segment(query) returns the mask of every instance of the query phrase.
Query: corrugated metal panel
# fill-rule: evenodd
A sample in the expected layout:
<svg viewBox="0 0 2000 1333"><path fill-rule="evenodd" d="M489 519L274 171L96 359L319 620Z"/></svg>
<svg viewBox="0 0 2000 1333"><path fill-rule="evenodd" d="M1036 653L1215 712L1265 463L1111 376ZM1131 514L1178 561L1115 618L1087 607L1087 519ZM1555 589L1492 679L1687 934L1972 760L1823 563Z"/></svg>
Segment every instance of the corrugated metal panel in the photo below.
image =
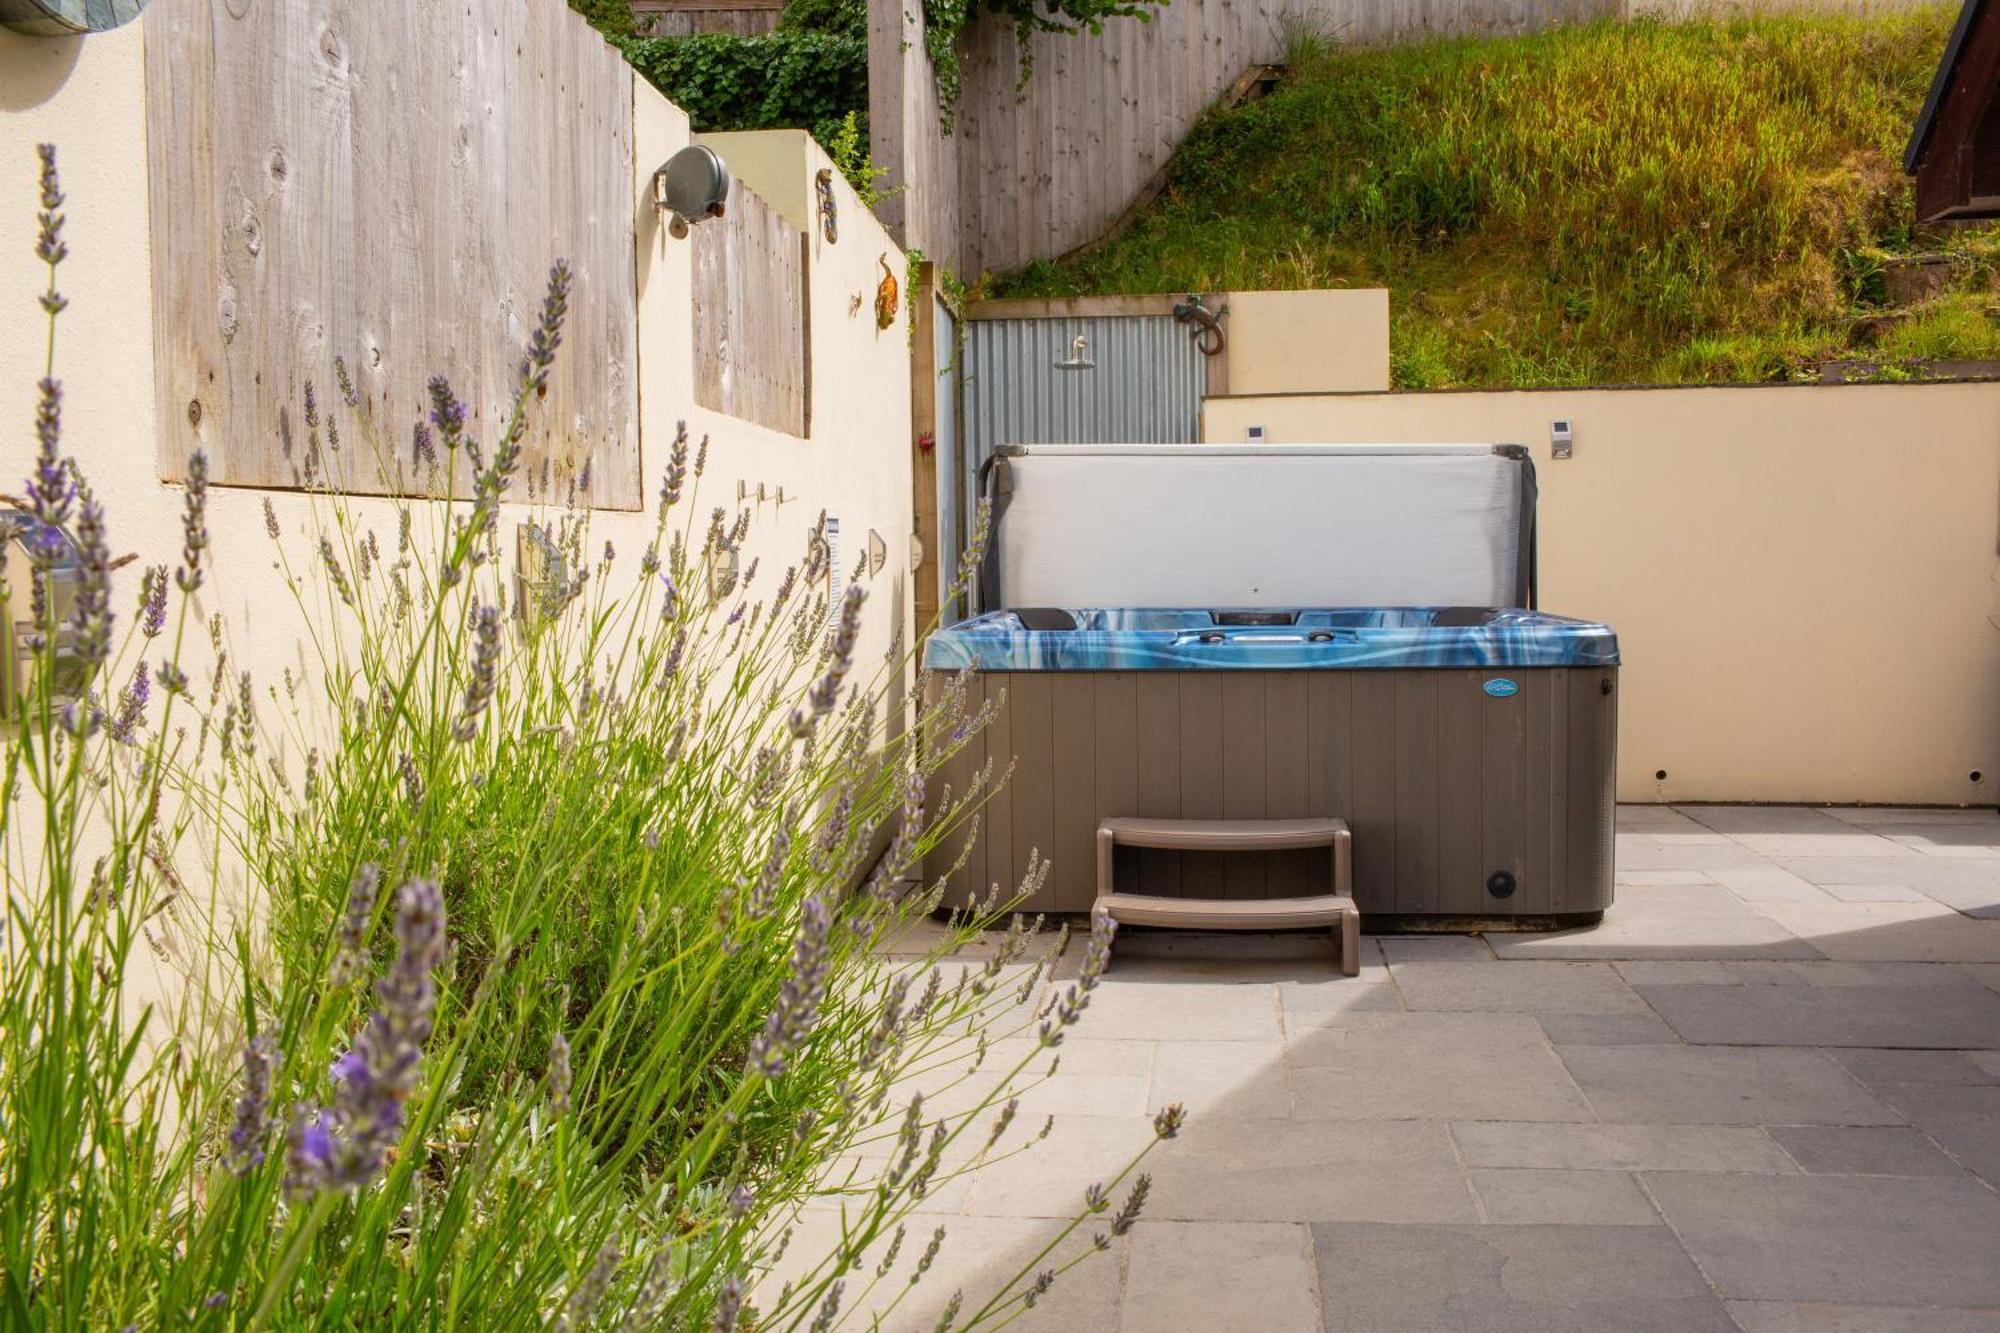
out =
<svg viewBox="0 0 2000 1333"><path fill-rule="evenodd" d="M1000 445L1018 443L1193 443L1198 439L1200 402L1206 378L1205 364L1187 327L1164 315L967 321L964 353L963 394L969 488L980 464ZM1085 337L1085 354L1095 368L1058 371L1056 363L1069 359L1077 335Z"/></svg>

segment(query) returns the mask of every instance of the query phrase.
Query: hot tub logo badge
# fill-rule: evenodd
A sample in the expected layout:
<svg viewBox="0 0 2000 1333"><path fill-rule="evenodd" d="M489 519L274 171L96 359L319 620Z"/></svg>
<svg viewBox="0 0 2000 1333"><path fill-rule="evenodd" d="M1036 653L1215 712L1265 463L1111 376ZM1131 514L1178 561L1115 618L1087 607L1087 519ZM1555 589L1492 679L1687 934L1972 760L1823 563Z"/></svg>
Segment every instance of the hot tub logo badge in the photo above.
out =
<svg viewBox="0 0 2000 1333"><path fill-rule="evenodd" d="M1519 685L1514 679L1500 677L1486 680L1483 684L1483 689L1486 694L1495 698L1507 698L1516 695L1519 690Z"/></svg>

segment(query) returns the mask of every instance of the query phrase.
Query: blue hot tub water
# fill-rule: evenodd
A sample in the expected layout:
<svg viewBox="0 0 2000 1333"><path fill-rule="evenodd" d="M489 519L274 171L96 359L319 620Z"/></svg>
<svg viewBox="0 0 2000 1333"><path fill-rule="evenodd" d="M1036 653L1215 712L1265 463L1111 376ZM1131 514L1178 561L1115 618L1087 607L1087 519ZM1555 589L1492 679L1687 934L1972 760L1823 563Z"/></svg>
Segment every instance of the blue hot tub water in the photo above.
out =
<svg viewBox="0 0 2000 1333"><path fill-rule="evenodd" d="M1620 662L1616 635L1607 625L1522 609L1371 607L1367 608L1233 611L1174 609L1079 609L991 612L935 631L926 643L925 665L937 670L1036 671L1255 669L1547 668L1615 666Z"/></svg>

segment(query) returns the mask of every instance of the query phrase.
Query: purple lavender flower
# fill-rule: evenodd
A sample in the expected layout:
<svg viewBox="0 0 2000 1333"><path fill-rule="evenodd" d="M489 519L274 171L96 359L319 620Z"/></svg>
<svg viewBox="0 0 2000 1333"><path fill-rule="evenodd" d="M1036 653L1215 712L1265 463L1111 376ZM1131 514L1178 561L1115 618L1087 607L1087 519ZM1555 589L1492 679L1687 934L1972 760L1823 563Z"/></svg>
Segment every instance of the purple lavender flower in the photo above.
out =
<svg viewBox="0 0 2000 1333"><path fill-rule="evenodd" d="M75 492L72 461L60 454L62 391L60 383L51 377L39 380L35 428L38 446L35 469L27 485L30 512L43 529L59 529L68 519ZM49 551L51 559L56 548L51 545Z"/></svg>
<svg viewBox="0 0 2000 1333"><path fill-rule="evenodd" d="M1061 1044L1065 1030L1080 1019L1109 962L1112 941L1117 923L1106 913L1094 913L1092 920L1091 935L1078 976L1057 1003L1054 1013L1039 1025L1041 1044L1052 1048ZM1176 1119L1171 1126L1177 1132L1180 1123ZM1160 1137L1172 1137L1164 1131Z"/></svg>
<svg viewBox="0 0 2000 1333"><path fill-rule="evenodd" d="M737 1327L743 1300L743 1283L738 1277L730 1276L721 1282L717 1294L713 1321L711 1327L713 1333L732 1333Z"/></svg>
<svg viewBox="0 0 2000 1333"><path fill-rule="evenodd" d="M109 725L109 732L113 739L123 743L131 743L138 729L144 725L145 711L150 698L151 680L145 661L140 659L130 683L121 690L117 709Z"/></svg>
<svg viewBox="0 0 2000 1333"><path fill-rule="evenodd" d="M544 1080L547 1099L551 1110L558 1116L566 1115L570 1109L573 1077L571 1047L565 1035L558 1031L551 1040Z"/></svg>
<svg viewBox="0 0 2000 1333"><path fill-rule="evenodd" d="M414 759L408 751L402 751L398 757L398 769L404 785L407 804L413 811L422 808L425 792L425 786L422 775Z"/></svg>
<svg viewBox="0 0 2000 1333"><path fill-rule="evenodd" d="M608 1242L600 1250L592 1266L576 1286L554 1324L559 1333L570 1333L590 1326L623 1256L616 1242Z"/></svg>
<svg viewBox="0 0 2000 1333"><path fill-rule="evenodd" d="M67 301L55 287L55 270L69 253L61 235L66 218L59 211L66 199L60 187L56 163L56 150L52 144L39 144L38 151L41 161L40 184L40 208L35 254L48 268L48 286L38 299L44 311L52 320L66 307Z"/></svg>
<svg viewBox="0 0 2000 1333"><path fill-rule="evenodd" d="M789 1054L810 1035L817 1023L831 961L828 939L832 916L818 895L807 898L801 909L801 925L795 944L792 968L761 1034L753 1041L749 1057L750 1066L767 1078L783 1074Z"/></svg>
<svg viewBox="0 0 2000 1333"><path fill-rule="evenodd" d="M369 863L361 866L349 888L346 908L339 928L338 943L330 979L334 986L342 988L357 978L366 968L368 956L367 939L372 924L380 887L380 871L376 865ZM308 759L308 778L316 771L316 754Z"/></svg>
<svg viewBox="0 0 2000 1333"><path fill-rule="evenodd" d="M71 622L75 655L91 668L103 663L109 656L113 614L110 608L110 559L102 509L88 486L79 488L80 503L75 531L79 560L79 574Z"/></svg>
<svg viewBox="0 0 2000 1333"><path fill-rule="evenodd" d="M272 1124L269 1103L273 1070L282 1058L274 1040L269 1035L259 1035L247 1043L242 1054L243 1079L234 1122L229 1138L228 1163L234 1173L241 1177L266 1161L265 1144Z"/></svg>
<svg viewBox="0 0 2000 1333"><path fill-rule="evenodd" d="M466 419L466 410L462 401L457 398L448 379L441 374L428 380L427 391L432 405L430 419L441 435L448 451L458 448L462 438ZM424 432L421 453L428 448L428 432Z"/></svg>
<svg viewBox="0 0 2000 1333"><path fill-rule="evenodd" d="M293 1124L287 1186L297 1195L328 1189L351 1191L366 1186L379 1175L404 1129L404 1106L421 1072L423 1045L430 1035L436 1002L433 973L444 957L446 943L444 903L436 881L418 879L400 889L396 927L398 952L389 970L376 984L378 1005L352 1048L333 1064L334 1094L330 1110L300 1107Z"/></svg>
<svg viewBox="0 0 2000 1333"><path fill-rule="evenodd" d="M322 561L336 592L342 603L350 607L355 606L352 586L329 537L322 535L320 539L320 552Z"/></svg>
<svg viewBox="0 0 2000 1333"><path fill-rule="evenodd" d="M360 395L352 380L347 366L342 356L336 355L334 361L337 385L343 402L350 408L358 407L360 400Z"/></svg>
<svg viewBox="0 0 2000 1333"><path fill-rule="evenodd" d="M687 471L688 455L688 436L686 420L679 420L677 424L676 436L671 447L669 461L664 473L660 492L659 519L664 522L671 507L680 500Z"/></svg>
<svg viewBox="0 0 2000 1333"><path fill-rule="evenodd" d="M189 455L186 474L183 518L184 538L183 562L176 574L176 582L183 593L191 594L203 585L203 573L201 567L202 554L208 546L208 534L205 515L208 480L208 465L205 452L199 448Z"/></svg>
<svg viewBox="0 0 2000 1333"><path fill-rule="evenodd" d="M473 615L474 649L466 683L460 718L454 727L454 736L461 742L470 742L477 733L479 719L491 701L495 689L500 645L500 616L497 606L481 605Z"/></svg>
<svg viewBox="0 0 2000 1333"><path fill-rule="evenodd" d="M425 422L420 420L414 423L412 434L412 459L413 465L428 467L434 466L437 460L431 430Z"/></svg>
<svg viewBox="0 0 2000 1333"><path fill-rule="evenodd" d="M1149 1175L1142 1173L1135 1179L1133 1187L1111 1223L1111 1233L1115 1236L1121 1236L1129 1232L1138 1220L1150 1191L1151 1180Z"/></svg>
<svg viewBox="0 0 2000 1333"><path fill-rule="evenodd" d="M810 1333L825 1333L833 1327L839 1308L844 1288L844 1280L837 1279L830 1284L810 1328Z"/></svg>

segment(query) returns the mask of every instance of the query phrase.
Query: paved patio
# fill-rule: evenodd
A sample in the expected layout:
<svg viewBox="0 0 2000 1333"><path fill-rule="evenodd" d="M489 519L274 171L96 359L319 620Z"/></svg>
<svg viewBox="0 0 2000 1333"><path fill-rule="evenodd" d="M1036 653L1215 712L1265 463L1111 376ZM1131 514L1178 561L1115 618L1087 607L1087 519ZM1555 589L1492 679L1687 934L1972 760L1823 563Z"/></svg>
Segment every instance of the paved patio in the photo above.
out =
<svg viewBox="0 0 2000 1333"><path fill-rule="evenodd" d="M1132 1235L1061 1279L1019 1328L1144 1332L1434 1330L1943 1333L2000 1328L2000 825L1993 811L1632 806L1619 811L1617 904L1597 929L1548 935L1367 938L1361 977L1339 978L1319 937L1205 937L1131 932L1051 1080L1023 1108L1023 1121L1055 1116L1047 1141L932 1198L948 1235L922 1304L884 1326L931 1329L937 1299L959 1283L982 1292L1025 1264L1093 1182L1145 1141L1159 1105L1187 1102L1189 1127L1154 1153L1152 1201Z"/></svg>

